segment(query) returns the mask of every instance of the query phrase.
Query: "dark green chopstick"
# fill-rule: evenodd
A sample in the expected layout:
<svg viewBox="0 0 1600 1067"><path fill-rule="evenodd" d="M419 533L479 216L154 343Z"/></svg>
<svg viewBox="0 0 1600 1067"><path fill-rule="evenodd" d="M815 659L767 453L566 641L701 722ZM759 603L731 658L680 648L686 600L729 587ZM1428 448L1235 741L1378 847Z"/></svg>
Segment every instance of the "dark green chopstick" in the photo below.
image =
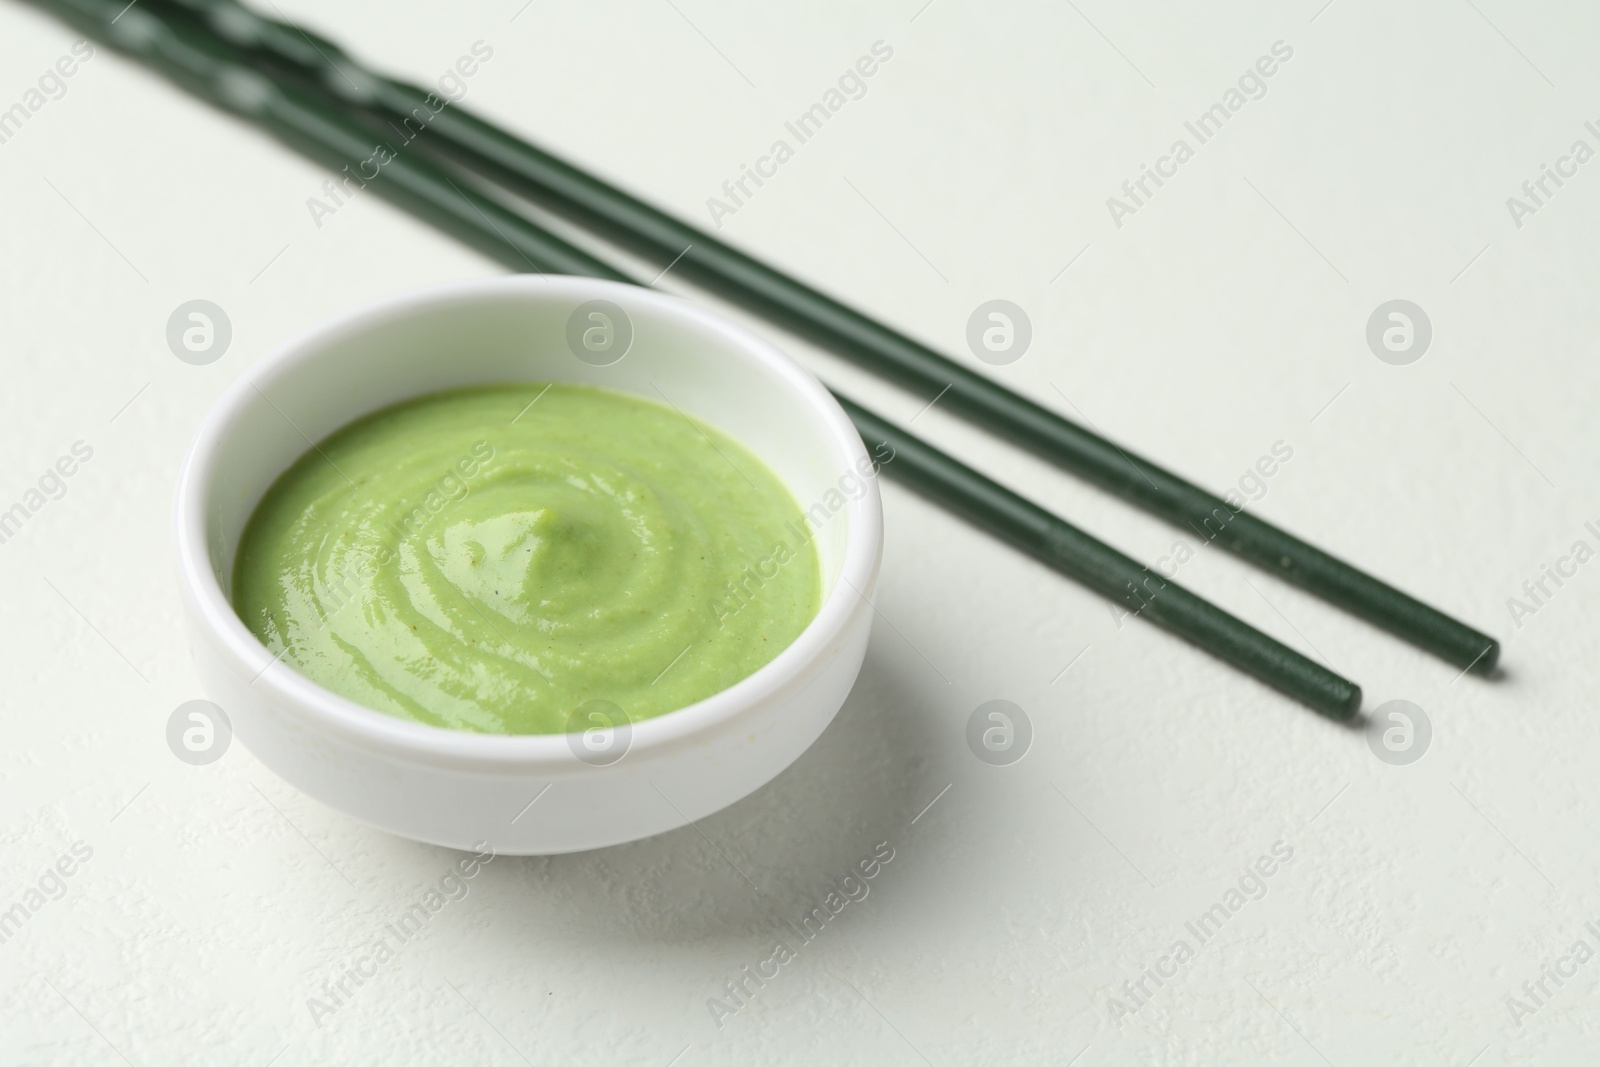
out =
<svg viewBox="0 0 1600 1067"><path fill-rule="evenodd" d="M673 272L750 308L799 335L915 389L940 394L942 405L1027 449L1373 623L1469 672L1489 674L1499 658L1497 641L1203 489L808 286L452 104L435 114L431 107L416 148L482 176L636 252L672 266ZM294 26L262 17L233 0L177 0L205 17L216 32L244 48L250 61L279 75L294 71L393 124L425 107L428 91L372 73L332 42Z"/></svg>
<svg viewBox="0 0 1600 1067"><path fill-rule="evenodd" d="M1106 595L1328 716L1346 720L1359 710L1361 689L1131 560L843 397L839 398L866 439L887 442L897 451L890 473L985 529L1007 540L1061 572ZM256 72L240 69L236 50L193 25L166 23L148 11L123 8L120 0L40 2L93 38L135 55L181 85L257 122L290 144L337 170L370 155L371 131L329 101L281 87ZM375 190L508 265L628 280L616 270L466 187L426 162L396 157L385 164Z"/></svg>
<svg viewBox="0 0 1600 1067"><path fill-rule="evenodd" d="M835 393L866 442L888 442L896 458L883 469L897 480L1058 571L1176 633L1197 646L1334 719L1347 720L1359 711L1362 690L1351 682L1270 638L1182 587L1161 578L1147 568L930 445Z"/></svg>

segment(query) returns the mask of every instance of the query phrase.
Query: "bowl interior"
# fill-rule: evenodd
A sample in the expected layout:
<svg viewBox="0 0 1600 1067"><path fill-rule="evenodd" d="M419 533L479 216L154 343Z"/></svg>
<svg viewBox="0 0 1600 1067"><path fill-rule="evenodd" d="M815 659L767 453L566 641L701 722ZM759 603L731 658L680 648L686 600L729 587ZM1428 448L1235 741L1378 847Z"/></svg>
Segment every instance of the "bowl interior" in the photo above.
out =
<svg viewBox="0 0 1600 1067"><path fill-rule="evenodd" d="M518 277L437 290L355 312L292 343L287 357L272 363L238 391L216 430L213 454L201 490L209 565L230 601L233 559L244 526L272 481L315 443L362 415L411 397L449 388L498 382L545 381L585 383L637 394L696 416L744 444L786 484L811 526L822 570L824 599L833 591L845 561L853 501L868 492L860 440L818 401L826 396L820 384L754 335L683 302L651 291L585 280ZM568 340L574 312L597 297L620 307L632 342L621 359L604 366L578 358ZM579 329L606 325L586 312Z"/></svg>

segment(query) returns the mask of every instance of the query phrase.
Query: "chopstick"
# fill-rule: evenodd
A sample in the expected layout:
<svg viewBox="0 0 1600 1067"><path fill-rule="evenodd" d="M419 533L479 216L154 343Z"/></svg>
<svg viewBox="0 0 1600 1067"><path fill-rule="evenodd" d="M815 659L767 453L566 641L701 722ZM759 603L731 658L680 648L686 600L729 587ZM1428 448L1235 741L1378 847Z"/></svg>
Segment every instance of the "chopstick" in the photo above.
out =
<svg viewBox="0 0 1600 1067"><path fill-rule="evenodd" d="M1006 540L1060 572L1109 597L1321 713L1342 721L1357 714L1362 696L1359 687L1178 586L843 396L838 398L865 439L889 443L896 459L883 469L974 524ZM178 84L252 120L319 162L336 167L366 158L371 153L371 130L341 110L337 101L284 87L243 66L236 49L194 24L160 18L155 2L131 10L116 0L36 1L95 39L136 56ZM375 190L506 265L629 281L621 272L471 189L457 185L443 169L398 153L385 164Z"/></svg>
<svg viewBox="0 0 1600 1067"><path fill-rule="evenodd" d="M1360 687L1278 642L1184 588L1159 577L1149 569L836 392L836 396L866 441L889 443L895 459L882 469L900 482L1065 575L1163 626L1213 655L1332 718L1343 721L1354 717L1360 709Z"/></svg>
<svg viewBox="0 0 1600 1067"><path fill-rule="evenodd" d="M1490 674L1499 659L1499 642L1217 496L822 293L452 104L430 115L417 149L468 169L641 255L672 265L673 272L753 310L794 333L913 389L938 393L945 408L1164 519L1182 527L1437 656L1466 672ZM428 91L371 72L332 42L294 26L260 16L234 0L178 0L204 17L218 34L242 46L249 61L281 73L294 72L394 123L425 107Z"/></svg>

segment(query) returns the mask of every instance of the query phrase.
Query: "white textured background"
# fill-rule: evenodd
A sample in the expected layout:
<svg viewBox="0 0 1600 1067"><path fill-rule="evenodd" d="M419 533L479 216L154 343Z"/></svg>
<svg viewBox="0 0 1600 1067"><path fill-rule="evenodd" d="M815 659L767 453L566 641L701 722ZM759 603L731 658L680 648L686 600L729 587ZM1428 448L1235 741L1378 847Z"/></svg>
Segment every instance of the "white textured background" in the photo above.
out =
<svg viewBox="0 0 1600 1067"><path fill-rule="evenodd" d="M378 66L431 79L481 39L494 49L465 102L701 224L710 197L879 38L895 57L722 231L733 240L970 362L962 335L973 307L1004 296L1032 316L1034 347L1015 365L981 369L1220 490L1282 439L1295 450L1255 510L1507 640L1503 680L1473 679L1214 551L1185 564L1180 581L1365 684L1369 706L1403 696L1426 709L1435 737L1420 763L1386 766L1365 743L1139 621L1118 626L1106 604L890 484L880 623L856 692L826 736L778 781L694 829L588 855L494 862L342 1010L315 1027L306 1004L445 870L453 854L376 833L297 794L237 747L209 768L186 767L165 746L166 718L197 690L172 579L170 499L186 441L214 395L277 343L332 313L397 290L497 269L368 194L315 228L304 205L325 176L289 152L102 50L0 152L0 508L80 439L95 455L0 553L0 910L80 839L94 854L0 951L0 1062L7 1064L637 1063L644 1064L1580 1064L1600 1040L1600 960L1588 962L1534 1014L1514 1022L1506 1000L1600 920L1596 708L1600 562L1591 562L1518 629L1505 602L1600 519L1595 420L1600 161L1590 163L1519 229L1504 202L1600 118L1599 16L1582 4L1499 0L1189 4L899 2L757 5L718 0L283 3ZM1179 534L934 410L915 428L1142 559L1163 556ZM706 1001L882 840L896 855L859 901L720 1029ZM1268 87L1119 230L1105 202L1279 39L1295 50ZM1108 1003L1280 839L1295 856L1138 1014L1117 1026ZM61 25L10 2L0 9L0 109L16 102L73 39ZM1037 735L1020 764L991 768L965 747L968 714L993 697L1023 706ZM1436 337L1420 363L1389 367L1365 347L1367 315L1396 296L1426 309ZM162 336L171 309L199 296L227 309L235 339L215 365L179 363ZM779 338L819 372L901 421L927 404Z"/></svg>

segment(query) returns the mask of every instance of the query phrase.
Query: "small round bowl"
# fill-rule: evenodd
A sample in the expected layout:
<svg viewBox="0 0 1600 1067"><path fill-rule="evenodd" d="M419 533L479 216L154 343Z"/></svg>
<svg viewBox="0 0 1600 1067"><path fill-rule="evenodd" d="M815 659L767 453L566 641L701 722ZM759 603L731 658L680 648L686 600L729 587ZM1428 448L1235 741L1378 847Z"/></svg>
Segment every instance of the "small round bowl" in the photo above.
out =
<svg viewBox="0 0 1600 1067"><path fill-rule="evenodd" d="M845 413L817 379L757 335L685 301L638 287L582 278L513 276L439 286L378 302L312 330L268 356L227 391L204 420L186 460L177 495L177 543L182 591L202 683L252 754L294 786L337 810L403 837L460 849L490 847L501 854L552 854L612 845L677 828L725 807L771 780L810 746L836 714L859 673L872 619L870 604L881 560L881 507L872 460ZM315 442L366 413L409 398L453 387L511 381L588 383L670 402L740 440L784 481L807 516L821 564L824 594L820 611L794 642L755 674L704 700L617 731L627 750L602 766L577 735L489 735L418 724L357 704L317 685L274 656L241 621L230 602L231 575L241 531L270 484Z"/></svg>

